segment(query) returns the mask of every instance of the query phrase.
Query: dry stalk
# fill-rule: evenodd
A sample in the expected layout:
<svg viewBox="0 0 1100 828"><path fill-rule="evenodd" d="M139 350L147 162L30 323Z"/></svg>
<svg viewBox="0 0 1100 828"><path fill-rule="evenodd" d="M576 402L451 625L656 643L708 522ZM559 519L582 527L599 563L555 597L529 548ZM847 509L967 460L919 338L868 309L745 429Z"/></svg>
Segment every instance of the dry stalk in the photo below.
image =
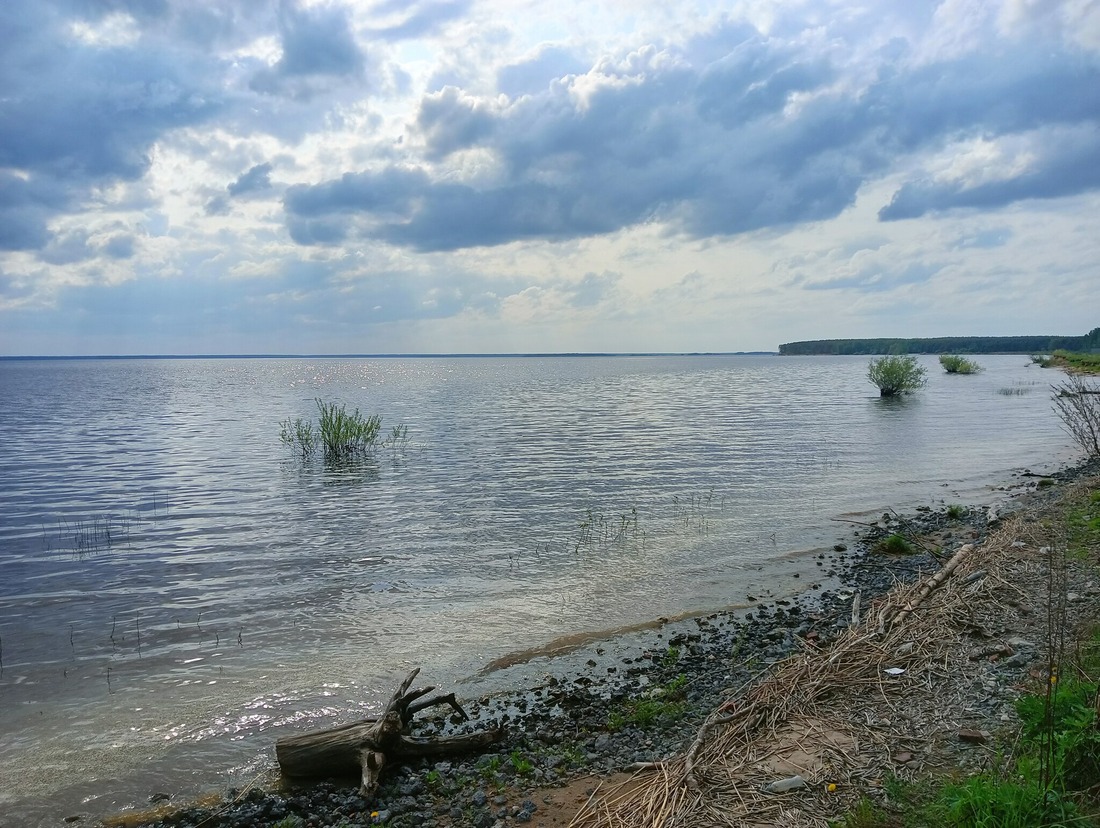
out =
<svg viewBox="0 0 1100 828"><path fill-rule="evenodd" d="M806 646L802 652L778 664L717 709L704 721L684 755L640 771L614 796L587 803L570 823L570 828L695 828L705 826L827 825L845 799L825 793L820 779L806 778L810 786L799 792L798 812L783 809L791 800L762 790L775 773L766 769L782 748L807 750L820 745L826 732L844 735L852 746L866 745L874 757L840 743L821 752L822 772L828 767L834 778L852 784L879 776L892 738L866 724L859 728L826 702L850 694L864 695L872 687L892 709L891 698L901 698L915 682L929 681L936 670L952 671L951 644L959 639L959 619L965 619L974 600L988 600L989 585L1010 580L999 575L1006 559L1011 559L1012 541L1022 533L1019 521L1009 521L980 546L964 545L932 576L915 584L901 584L865 606L862 616L854 601L852 624L828 647ZM905 676L884 674L886 666L903 668ZM963 583L966 576L981 569L987 574Z"/></svg>

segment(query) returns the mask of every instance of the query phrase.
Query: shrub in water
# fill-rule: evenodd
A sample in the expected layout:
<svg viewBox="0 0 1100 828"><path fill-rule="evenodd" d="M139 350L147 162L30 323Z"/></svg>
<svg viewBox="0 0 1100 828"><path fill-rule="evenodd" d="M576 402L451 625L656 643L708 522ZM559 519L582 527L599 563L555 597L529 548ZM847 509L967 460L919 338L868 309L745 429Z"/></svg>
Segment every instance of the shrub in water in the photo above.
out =
<svg viewBox="0 0 1100 828"><path fill-rule="evenodd" d="M881 357L870 362L868 369L868 380L879 388L880 396L887 397L910 392L924 386L926 369L918 363L917 357L910 355L891 355Z"/></svg>
<svg viewBox="0 0 1100 828"><path fill-rule="evenodd" d="M316 427L312 422L298 418L293 420L287 419L280 424L282 441L298 450L304 458L310 456L318 447L322 448L326 458L338 460L368 454L380 445L379 436L383 419L377 415L363 416L358 409L349 413L344 405L325 402L319 398L315 400L319 414L319 422ZM407 444L407 426L395 426L390 434L394 446Z"/></svg>
<svg viewBox="0 0 1100 828"><path fill-rule="evenodd" d="M979 372L983 369L977 362L958 355L948 355L947 354L939 356L939 362L946 372L950 374L974 374Z"/></svg>

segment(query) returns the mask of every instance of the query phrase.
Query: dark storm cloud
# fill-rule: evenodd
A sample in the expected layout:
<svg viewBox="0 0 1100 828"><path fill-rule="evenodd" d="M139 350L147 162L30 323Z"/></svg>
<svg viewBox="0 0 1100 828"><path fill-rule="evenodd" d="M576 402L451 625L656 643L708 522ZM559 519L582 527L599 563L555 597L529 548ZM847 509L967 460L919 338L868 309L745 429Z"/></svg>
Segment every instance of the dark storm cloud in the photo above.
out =
<svg viewBox="0 0 1100 828"><path fill-rule="evenodd" d="M237 197L251 193L264 191L272 188L270 177L273 167L271 163L264 163L253 166L225 188L231 197Z"/></svg>
<svg viewBox="0 0 1100 828"><path fill-rule="evenodd" d="M958 140L1022 135L1050 124L1085 132L1074 144L1004 182L968 189L908 182L882 212L883 220L920 214L939 205L997 207L1029 196L1047 198L1100 187L1100 161L1092 135L1100 122L1100 64L1095 56L1042 41L911 68L895 54L905 50L895 43L877 78L857 89L843 82L836 58L725 25L680 47L647 48L615 60L603 59L583 77L553 81L536 93L537 81L501 70L502 82L525 95L503 102L476 97L451 86L423 97L415 125L425 144L425 160L445 167L449 156L467 149L487 150L500 161L504 174L486 185L461 184L403 170L394 187L357 202L339 198L335 181L301 188L286 203L289 222L337 213L349 236L367 236L420 250L444 250L538 238L557 240L609 232L643 222L659 220L693 236L727 235L832 218L852 204L860 187L890 170L900 155L938 152Z"/></svg>
<svg viewBox="0 0 1100 828"><path fill-rule="evenodd" d="M149 168L151 144L166 130L199 122L216 114L219 104L198 66L156 52L123 47L94 47L69 40L56 30L65 23L44 13L38 22L55 30L49 38L37 35L34 40L9 43L0 60L0 85L5 90L0 100L0 165L66 177L137 179Z"/></svg>
<svg viewBox="0 0 1100 828"><path fill-rule="evenodd" d="M907 182L894 195L889 205L879 211L879 217L886 221L920 217L928 212L959 208L993 208L1021 200L1054 198L1073 195L1100 188L1100 124L1086 132L1067 136L1045 136L1045 140L1036 143L1026 169L1007 178L970 185L961 182L924 180Z"/></svg>
<svg viewBox="0 0 1100 828"><path fill-rule="evenodd" d="M279 23L283 54L275 69L278 73L285 76L318 75L351 75L362 69L363 56L350 30L346 11L337 7L318 7L314 9L300 9L290 2L283 2L280 8Z"/></svg>
<svg viewBox="0 0 1100 828"><path fill-rule="evenodd" d="M345 9L335 6L321 6L308 9L299 7L290 0L283 0L279 7L278 26L283 55L273 67L265 67L256 73L250 84L251 89L262 94L282 95L301 100L307 100L341 82L361 76L365 66L365 57L357 43Z"/></svg>
<svg viewBox="0 0 1100 828"><path fill-rule="evenodd" d="M488 136L495 124L494 117L487 104L477 99L463 97L455 86L447 86L440 92L428 95L422 100L417 119L417 126L426 138L429 158L437 161L457 150L477 143Z"/></svg>
<svg viewBox="0 0 1100 828"><path fill-rule="evenodd" d="M0 167L21 171L21 178L0 173L0 246L9 249L43 249L49 242L48 221L55 215L74 208L89 189L115 181L134 181L149 169L153 145L166 131L214 118L221 108L220 96L198 57L133 46L90 45L72 38L67 27L74 21L59 14L64 4L5 4L0 12L0 163ZM86 4L90 20L126 4ZM141 8L146 16L156 18L160 6L153 4ZM57 252L63 259L76 253L70 244L68 253Z"/></svg>
<svg viewBox="0 0 1100 828"><path fill-rule="evenodd" d="M55 181L36 182L28 176L21 176L0 169L0 250L25 250L42 248L49 239L47 222L51 214L65 205L68 198L62 187Z"/></svg>

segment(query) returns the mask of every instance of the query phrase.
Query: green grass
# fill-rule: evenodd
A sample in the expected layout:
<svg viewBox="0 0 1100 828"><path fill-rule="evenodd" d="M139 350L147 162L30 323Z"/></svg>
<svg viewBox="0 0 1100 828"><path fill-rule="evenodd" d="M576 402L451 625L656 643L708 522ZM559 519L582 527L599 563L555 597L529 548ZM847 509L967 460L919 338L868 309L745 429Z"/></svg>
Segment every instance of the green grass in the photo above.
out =
<svg viewBox="0 0 1100 828"><path fill-rule="evenodd" d="M958 355L943 354L939 358L939 362L947 374L975 374L980 372L984 369L978 363L965 357Z"/></svg>
<svg viewBox="0 0 1100 828"><path fill-rule="evenodd" d="M947 507L946 514L949 519L954 520L959 520L965 517L968 513L968 509L964 506L960 504L952 504Z"/></svg>
<svg viewBox="0 0 1100 828"><path fill-rule="evenodd" d="M915 550L914 545L902 535L898 534L893 534L879 540L874 546L874 551L885 554L912 554Z"/></svg>
<svg viewBox="0 0 1100 828"><path fill-rule="evenodd" d="M1089 497L1067 509L1065 519L1068 537L1068 547L1070 556L1080 560L1100 557L1100 490L1090 492Z"/></svg>
<svg viewBox="0 0 1100 828"><path fill-rule="evenodd" d="M648 698L624 701L618 708L611 711L608 716L608 730L617 731L629 726L633 726L644 729L673 722L683 717L687 708L684 698L688 681L686 675L681 675L667 683L652 690Z"/></svg>
<svg viewBox="0 0 1100 828"><path fill-rule="evenodd" d="M1035 781L997 779L993 774L981 774L970 778L961 783L946 786L930 809L929 816L939 816L938 824L969 828L1038 828L1045 826L1063 826L1077 817L1077 808L1073 803L1052 791L1046 791Z"/></svg>
<svg viewBox="0 0 1100 828"><path fill-rule="evenodd" d="M1053 363L1077 372L1093 374L1100 374L1100 354L1094 353L1083 353L1059 350L1054 353L1052 360Z"/></svg>
<svg viewBox="0 0 1100 828"><path fill-rule="evenodd" d="M517 775L522 776L530 775L534 769L534 764L522 754L520 750L517 749L512 751L509 757L510 762Z"/></svg>

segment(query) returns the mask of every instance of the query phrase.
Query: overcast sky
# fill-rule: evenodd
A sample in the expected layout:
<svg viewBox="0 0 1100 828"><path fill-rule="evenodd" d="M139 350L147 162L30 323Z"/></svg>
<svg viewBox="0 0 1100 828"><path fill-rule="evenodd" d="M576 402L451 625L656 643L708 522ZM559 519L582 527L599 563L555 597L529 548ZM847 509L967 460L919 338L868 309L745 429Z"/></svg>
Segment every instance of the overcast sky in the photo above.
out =
<svg viewBox="0 0 1100 828"><path fill-rule="evenodd" d="M717 3L640 0L378 0L6 0L0 4L0 354L474 352L770 350L788 340L883 335L1081 334L1100 324L1100 4L1094 0L834 0L752 0Z"/></svg>

